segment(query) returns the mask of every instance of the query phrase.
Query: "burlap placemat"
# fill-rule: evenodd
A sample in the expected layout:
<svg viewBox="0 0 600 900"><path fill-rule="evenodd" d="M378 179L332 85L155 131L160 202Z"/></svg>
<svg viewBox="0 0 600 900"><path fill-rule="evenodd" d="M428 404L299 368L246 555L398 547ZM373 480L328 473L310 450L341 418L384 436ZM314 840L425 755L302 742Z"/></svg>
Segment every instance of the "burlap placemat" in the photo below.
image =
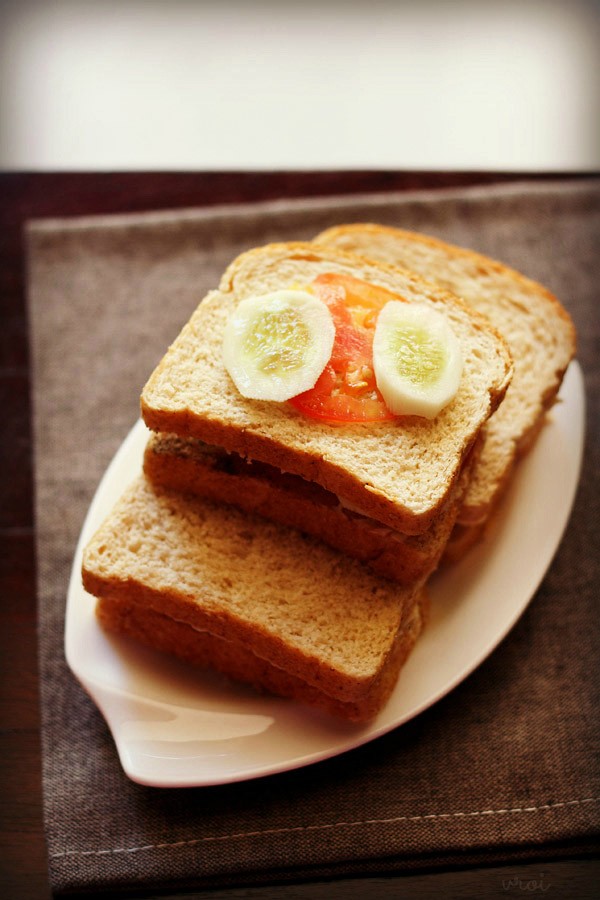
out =
<svg viewBox="0 0 600 900"><path fill-rule="evenodd" d="M57 892L234 884L329 875L396 871L588 851L599 829L598 740L597 652L598 412L598 253L599 183L593 182L295 202L157 214L33 222L28 229L29 291L33 362L45 821L53 889ZM63 652L65 593L77 537L99 477L138 415L138 396L145 379L185 320L231 259L242 250L272 240L308 238L335 222L371 220L429 232L498 257L549 286L570 310L579 330L579 354L588 390L588 438L581 485L566 537L535 599L506 640L467 681L431 709L384 738L334 760L267 779L204 789L166 790L139 787L124 776L104 720L66 668Z"/></svg>

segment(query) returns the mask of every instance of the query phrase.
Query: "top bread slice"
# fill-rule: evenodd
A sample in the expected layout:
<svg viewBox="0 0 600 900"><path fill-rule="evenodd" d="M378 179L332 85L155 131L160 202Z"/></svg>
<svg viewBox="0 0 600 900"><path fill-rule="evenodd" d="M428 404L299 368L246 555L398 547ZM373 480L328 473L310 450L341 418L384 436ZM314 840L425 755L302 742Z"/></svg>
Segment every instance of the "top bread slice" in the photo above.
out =
<svg viewBox="0 0 600 900"><path fill-rule="evenodd" d="M506 484L516 458L530 446L537 434L545 412L554 402L568 364L575 354L575 329L568 314L556 298L542 286L510 268L485 256L421 234L372 224L351 224L328 229L315 239L319 246L335 248L389 264L405 266L460 296L468 305L484 314L505 338L513 359L514 373L504 401L488 423L485 442L458 519L461 524L478 525L487 518Z"/></svg>
<svg viewBox="0 0 600 900"><path fill-rule="evenodd" d="M510 355L503 340L487 321L446 290L432 285L406 270L356 258L337 250L308 243L271 244L240 255L225 272L218 290L212 291L200 305L148 380L141 397L141 413L150 430L197 438L319 483L349 506L406 534L419 534L428 529L449 496L479 430L503 398L513 370ZM222 360L223 330L230 313L243 298L283 288L306 286L320 273L345 273L390 290L409 303L425 303L446 315L460 343L465 363L457 396L432 422L418 417L402 417L382 422L336 426L305 417L289 404L249 400L240 395L228 375Z"/></svg>

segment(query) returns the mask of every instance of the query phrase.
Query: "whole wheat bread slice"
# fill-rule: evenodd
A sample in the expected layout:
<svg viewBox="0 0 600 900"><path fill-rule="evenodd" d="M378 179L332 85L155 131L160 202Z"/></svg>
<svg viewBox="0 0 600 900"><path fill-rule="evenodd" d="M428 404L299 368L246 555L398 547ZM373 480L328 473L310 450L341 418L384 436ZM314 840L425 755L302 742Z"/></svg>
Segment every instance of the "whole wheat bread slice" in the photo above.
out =
<svg viewBox="0 0 600 900"><path fill-rule="evenodd" d="M97 616L102 626L111 632L127 635L145 645L177 657L198 667L212 669L235 681L249 684L260 692L266 692L304 703L351 722L365 722L373 719L387 701L398 679L399 672L418 638L426 618L427 597L423 594L417 598L393 647L389 658L378 679L362 697L354 701L340 700L278 667L255 655L247 644L236 640L226 640L206 632L199 631L191 626L122 597L102 597L97 603Z"/></svg>
<svg viewBox="0 0 600 900"><path fill-rule="evenodd" d="M202 302L147 382L141 397L142 416L153 431L194 437L316 482L342 499L345 505L408 535L426 532L446 502L482 425L501 401L511 378L512 366L507 346L486 320L449 293L404 270L356 258L332 249L311 244L272 244L243 254L228 267L219 287ZM432 421L414 417L400 417L393 421L335 426L306 418L289 404L247 400L238 393L223 365L221 349L224 326L235 305L244 297L285 287L308 285L319 273L341 272L381 286L411 303L419 302L444 311L464 350L464 371L456 398Z"/></svg>
<svg viewBox="0 0 600 900"><path fill-rule="evenodd" d="M337 497L317 484L279 470L267 464L242 459L238 454L226 452L192 438L181 438L175 435L154 434L149 438L144 455L144 473L155 486L232 504L248 512L254 512L271 520L301 530L366 563L373 571L404 584L428 577L437 567L451 533L467 487L475 453L471 452L460 477L446 504L429 529L421 535L405 535L342 506Z"/></svg>
<svg viewBox="0 0 600 900"><path fill-rule="evenodd" d="M98 608L106 624L142 637L160 648L178 652L179 624L227 643L209 641L212 651L200 637L196 650L189 650L189 640L179 648L182 656L194 655L238 678L261 684L261 666L271 674L264 676L263 687L306 700L316 692L353 719L372 717L389 695L401 666L422 622L414 609L422 594L422 582L404 587L372 574L358 562L333 551L320 542L229 506L156 489L141 475L126 492L84 550L82 570L84 588L108 604ZM228 648L246 646L253 658L241 660L238 669L226 663ZM153 637L152 623L163 623ZM302 692L297 683L308 686Z"/></svg>
<svg viewBox="0 0 600 900"><path fill-rule="evenodd" d="M316 237L317 245L335 248L389 264L405 266L460 296L470 306L485 315L505 338L513 359L514 373L504 401L492 417L486 431L486 440L459 517L461 524L478 525L487 518L509 479L515 459L529 447L537 434L545 413L554 402L567 367L575 352L575 329L569 316L558 300L544 287L501 263L474 252L448 244L425 235L371 224L352 224L331 228Z"/></svg>

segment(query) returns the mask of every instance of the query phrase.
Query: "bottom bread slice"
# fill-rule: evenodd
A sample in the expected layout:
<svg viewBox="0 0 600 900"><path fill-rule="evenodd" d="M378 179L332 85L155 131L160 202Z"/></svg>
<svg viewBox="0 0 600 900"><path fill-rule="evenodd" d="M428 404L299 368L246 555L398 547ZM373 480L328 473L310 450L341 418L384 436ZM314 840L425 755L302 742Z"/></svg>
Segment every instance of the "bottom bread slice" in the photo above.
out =
<svg viewBox="0 0 600 900"><path fill-rule="evenodd" d="M217 650L213 663L225 657L224 644L214 643L212 637L229 642L228 648L247 648L268 670L278 671L264 683L256 677L257 662L251 680L271 690L298 697L297 681L305 684L304 700L317 693L351 719L372 717L388 696L417 630L414 610L422 592L423 581L403 586L369 572L364 566L315 539L226 505L158 489L141 476L126 492L84 550L82 571L84 588L103 601L128 611L129 622L139 622L139 611L166 630L165 620L193 629L196 634L209 634ZM281 689L286 678L297 685L292 692ZM240 677L251 668L245 662L233 677ZM165 648L174 651L175 637Z"/></svg>
<svg viewBox="0 0 600 900"><path fill-rule="evenodd" d="M174 435L158 433L149 437L144 456L144 471L149 480L157 486L236 505L243 510L257 513L276 522L299 529L364 562L374 571L401 583L410 584L421 578L427 578L437 567L451 533L467 487L471 464L471 457L448 502L428 531L421 535L405 535L348 508L333 494L319 485L266 464L244 459L235 453L229 453L195 439L185 439Z"/></svg>
<svg viewBox="0 0 600 900"><path fill-rule="evenodd" d="M385 704L394 688L400 671L415 643L425 622L427 597L424 593L417 597L397 638L389 658L378 679L361 699L354 702L344 702L257 656L244 643L224 639L192 627L141 605L116 597L104 597L97 602L96 612L101 625L110 632L126 635L149 647L175 656L198 667L213 669L233 680L249 684L258 691L270 693L313 706L335 716L359 723L371 720Z"/></svg>

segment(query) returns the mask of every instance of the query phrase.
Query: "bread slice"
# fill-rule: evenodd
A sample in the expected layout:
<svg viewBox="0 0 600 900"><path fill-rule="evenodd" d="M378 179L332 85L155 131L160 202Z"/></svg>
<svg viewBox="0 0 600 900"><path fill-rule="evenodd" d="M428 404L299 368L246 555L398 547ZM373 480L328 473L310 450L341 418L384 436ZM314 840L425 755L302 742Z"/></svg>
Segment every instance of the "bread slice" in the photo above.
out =
<svg viewBox="0 0 600 900"><path fill-rule="evenodd" d="M531 445L547 411L554 402L568 364L575 354L575 329L569 316L557 299L545 288L506 266L482 255L421 234L370 224L352 224L332 228L317 236L316 241L320 247L335 248L389 264L405 266L460 296L471 307L484 314L505 338L513 358L514 373L504 401L489 422L485 444L459 516L461 524L478 525L486 519L509 479L515 459Z"/></svg>
<svg viewBox="0 0 600 900"><path fill-rule="evenodd" d="M198 667L212 669L235 681L248 684L260 692L266 692L306 704L348 721L359 723L373 719L388 699L397 681L399 672L418 638L426 618L427 596L423 593L417 597L409 612L407 620L378 679L362 697L353 701L341 700L255 655L246 643L234 640L226 640L159 613L148 607L121 597L102 596L97 605L97 616L102 626L109 631L130 636L142 644L177 657Z"/></svg>
<svg viewBox="0 0 600 900"><path fill-rule="evenodd" d="M144 473L155 486L204 497L214 501L230 503L245 511L254 512L273 521L299 529L364 562L375 572L406 584L428 577L437 566L452 530L467 486L472 465L471 453L462 474L443 509L429 529L421 535L408 536L342 506L337 497L317 484L279 470L267 464L242 459L237 453L228 453L197 440L170 435L154 434L148 441L144 456Z"/></svg>
<svg viewBox="0 0 600 900"><path fill-rule="evenodd" d="M142 416L151 430L197 438L315 482L340 497L345 505L406 534L421 534L429 528L447 500L480 428L503 398L512 373L511 357L502 339L483 318L446 291L430 285L408 271L354 258L339 251L306 243L268 245L241 255L227 270L217 291L212 291L200 305L147 382L141 397ZM407 301L423 303L443 311L461 343L464 359L463 377L456 397L433 421L407 416L390 421L337 427L305 417L289 404L247 400L238 393L223 365L221 347L225 323L237 303L244 297L294 285L308 285L317 275L329 272L345 273L391 290Z"/></svg>
<svg viewBox="0 0 600 900"><path fill-rule="evenodd" d="M110 627L131 633L158 647L215 666L237 678L310 702L312 697L356 721L371 717L387 699L420 626L422 615L414 610L422 591L422 582L405 588L369 573L361 564L330 549L318 541L233 508L156 489L141 475L130 487L84 550L82 570L84 588L100 599L99 616ZM236 663L239 648L249 650Z"/></svg>

